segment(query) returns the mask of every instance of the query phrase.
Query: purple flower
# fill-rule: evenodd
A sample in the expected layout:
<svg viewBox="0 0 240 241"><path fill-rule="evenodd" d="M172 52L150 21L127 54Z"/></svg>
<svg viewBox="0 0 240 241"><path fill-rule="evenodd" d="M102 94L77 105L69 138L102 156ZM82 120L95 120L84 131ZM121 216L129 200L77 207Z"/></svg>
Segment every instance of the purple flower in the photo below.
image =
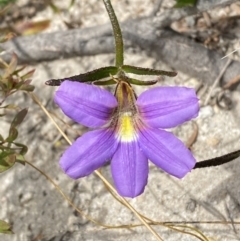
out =
<svg viewBox="0 0 240 241"><path fill-rule="evenodd" d="M198 99L195 93L194 89L182 87L158 87L150 89L144 92L137 98L131 86L127 82L120 81L117 86L115 96L105 90L95 86L77 82L64 81L59 88L55 96L55 101L66 115L75 121L81 124L95 129L78 138L65 152L61 158L60 162L60 166L68 176L75 179L86 176L102 166L111 159L111 167L112 175L116 188L120 195L128 197L136 197L142 193L147 183L148 173L148 159L163 170L168 173L179 178L183 177L195 166L195 159L189 150L185 147L183 143L172 134L162 129L174 127L197 116L199 109Z"/></svg>

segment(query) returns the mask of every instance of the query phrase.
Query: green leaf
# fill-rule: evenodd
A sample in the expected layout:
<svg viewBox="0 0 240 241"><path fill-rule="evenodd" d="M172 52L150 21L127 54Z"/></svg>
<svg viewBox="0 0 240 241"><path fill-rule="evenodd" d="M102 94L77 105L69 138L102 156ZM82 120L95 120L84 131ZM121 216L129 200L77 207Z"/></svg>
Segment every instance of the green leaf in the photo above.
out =
<svg viewBox="0 0 240 241"><path fill-rule="evenodd" d="M35 87L36 86L30 85L28 85L24 84L17 89L30 92L34 91Z"/></svg>
<svg viewBox="0 0 240 241"><path fill-rule="evenodd" d="M26 108L17 113L12 122L11 125L10 129L13 127L17 128L22 122L24 119L28 111L28 109Z"/></svg>
<svg viewBox="0 0 240 241"><path fill-rule="evenodd" d="M16 70L17 64L18 59L16 54L14 53L13 52L11 60L3 76L3 78L9 77L12 73Z"/></svg>
<svg viewBox="0 0 240 241"><path fill-rule="evenodd" d="M11 104L1 107L0 108L10 109L17 110L18 108L19 107L13 104Z"/></svg>
<svg viewBox="0 0 240 241"><path fill-rule="evenodd" d="M6 82L5 79L1 78L1 75L0 77L0 87L1 91L5 92L7 90L7 86L6 83L3 82Z"/></svg>
<svg viewBox="0 0 240 241"><path fill-rule="evenodd" d="M169 71L157 70L148 68L144 68L133 66L127 65L123 65L121 69L127 73L132 73L138 75L156 75L154 76L165 75L170 77L174 77L178 74L175 72Z"/></svg>
<svg viewBox="0 0 240 241"><path fill-rule="evenodd" d="M58 13L62 12L61 11L52 1L48 1L50 2L48 3L51 8L52 8L53 12Z"/></svg>
<svg viewBox="0 0 240 241"><path fill-rule="evenodd" d="M197 1L198 0L177 0L177 2L174 7L176 8L189 7L191 6L192 7L196 5Z"/></svg>
<svg viewBox="0 0 240 241"><path fill-rule="evenodd" d="M16 2L16 0L0 0L0 7L3 7L10 3Z"/></svg>
<svg viewBox="0 0 240 241"><path fill-rule="evenodd" d="M70 77L67 77L63 79L52 79L45 82L46 85L55 86L59 86L63 82L66 80L81 82L94 82L94 81L109 77L111 76L109 75L114 75L118 73L118 67L114 66L106 66L108 67L103 67L86 73Z"/></svg>
<svg viewBox="0 0 240 241"><path fill-rule="evenodd" d="M14 152L13 148L6 146L0 145L0 150L7 151L11 151L12 155ZM1 152L0 155L1 157Z"/></svg>
<svg viewBox="0 0 240 241"><path fill-rule="evenodd" d="M24 156L19 154L19 155L16 156L16 162L21 163L19 164L25 165L25 160Z"/></svg>
<svg viewBox="0 0 240 241"><path fill-rule="evenodd" d="M27 65L24 65L16 69L13 73L15 75L17 75L27 67Z"/></svg>
<svg viewBox="0 0 240 241"><path fill-rule="evenodd" d="M11 226L6 222L2 220L0 220L0 233L9 234L13 234L13 231L11 230Z"/></svg>
<svg viewBox="0 0 240 241"><path fill-rule="evenodd" d="M145 81L135 79L131 78L128 78L128 82L135 85L144 86L153 85L157 83L158 82L157 80Z"/></svg>
<svg viewBox="0 0 240 241"><path fill-rule="evenodd" d="M116 84L116 80L115 82L111 77L110 79L102 80L98 80L93 82L94 85L101 86L111 85Z"/></svg>
<svg viewBox="0 0 240 241"><path fill-rule="evenodd" d="M14 83L14 87L12 88L18 89L24 84L24 80L20 80L20 81Z"/></svg>
<svg viewBox="0 0 240 241"><path fill-rule="evenodd" d="M71 1L68 8L70 8L75 4L75 0L71 0Z"/></svg>
<svg viewBox="0 0 240 241"><path fill-rule="evenodd" d="M4 141L11 143L18 137L18 131L13 125L11 128L10 126L9 134L6 140Z"/></svg>
<svg viewBox="0 0 240 241"><path fill-rule="evenodd" d="M28 72L22 76L21 75L21 79L25 80L31 78L35 71L35 69L32 70Z"/></svg>
<svg viewBox="0 0 240 241"><path fill-rule="evenodd" d="M20 143L15 143L14 141L14 145L15 145L22 148L19 154L21 155L25 155L27 153L28 149L29 148L25 145Z"/></svg>
<svg viewBox="0 0 240 241"><path fill-rule="evenodd" d="M5 151L1 153L0 154L0 173L1 173L7 170L12 167L15 163L16 159L16 155L10 151Z"/></svg>

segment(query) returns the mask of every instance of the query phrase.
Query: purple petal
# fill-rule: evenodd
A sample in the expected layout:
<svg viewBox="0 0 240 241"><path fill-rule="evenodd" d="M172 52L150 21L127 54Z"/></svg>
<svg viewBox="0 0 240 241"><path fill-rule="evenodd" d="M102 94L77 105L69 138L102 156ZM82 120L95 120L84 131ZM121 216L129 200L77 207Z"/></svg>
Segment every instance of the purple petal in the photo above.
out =
<svg viewBox="0 0 240 241"><path fill-rule="evenodd" d="M75 179L86 176L93 172L95 170L102 166L108 161L109 161L116 150L118 144L115 140L114 132L107 129L103 129L101 130L97 130L88 132L78 139L67 149L63 155L60 160L60 166L68 176Z"/></svg>
<svg viewBox="0 0 240 241"><path fill-rule="evenodd" d="M193 156L191 152L185 147L183 143L172 134L163 130L155 129L146 129L139 132L139 143L141 148L144 153L149 159L151 161L166 172L176 177L181 178L185 176L194 166L196 161Z"/></svg>
<svg viewBox="0 0 240 241"><path fill-rule="evenodd" d="M54 100L59 106L66 115L75 121L83 125L90 127L99 127L105 124L108 120L113 110L117 105L117 101L115 97L109 92L105 90L95 86L77 82L69 81L64 81L56 92Z"/></svg>
<svg viewBox="0 0 240 241"><path fill-rule="evenodd" d="M137 98L137 104L139 108L139 111L144 120L149 126L157 128L171 128L183 123L197 116L199 109L198 99L196 95L195 90L191 88L179 87L158 87L151 89L144 92Z"/></svg>
<svg viewBox="0 0 240 241"><path fill-rule="evenodd" d="M135 142L120 142L116 152L113 157L111 163L111 167L113 179L117 190L121 196L130 197L132 198L142 194L147 183L148 173L148 162L147 158L139 148L138 144Z"/></svg>

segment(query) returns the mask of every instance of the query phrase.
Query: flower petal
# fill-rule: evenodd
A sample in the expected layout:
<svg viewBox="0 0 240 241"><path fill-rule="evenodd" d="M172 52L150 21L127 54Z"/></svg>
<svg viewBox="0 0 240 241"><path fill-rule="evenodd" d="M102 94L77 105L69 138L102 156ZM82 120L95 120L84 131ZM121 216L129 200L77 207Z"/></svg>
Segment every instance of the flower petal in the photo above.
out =
<svg viewBox="0 0 240 241"><path fill-rule="evenodd" d="M181 87L158 87L150 89L144 92L139 96L137 100L137 104L139 108L139 111L142 116L147 124L152 127L159 128L171 128L183 123L197 116L199 109L198 99L196 95L195 90L191 88Z"/></svg>
<svg viewBox="0 0 240 241"><path fill-rule="evenodd" d="M90 131L79 138L67 149L63 155L60 160L60 166L68 176L75 179L86 176L93 172L95 170L102 166L109 160L110 160L112 156L116 150L118 143L115 141L114 132L107 129L102 129L100 130Z"/></svg>
<svg viewBox="0 0 240 241"><path fill-rule="evenodd" d="M140 149L137 142L120 142L116 152L113 157L111 163L111 169L113 178L116 188L118 192L121 196L130 197L132 198L142 194L147 183L148 173L148 162L147 158Z"/></svg>
<svg viewBox="0 0 240 241"><path fill-rule="evenodd" d="M166 172L176 177L181 178L185 176L194 166L196 161L191 152L185 147L183 143L172 134L163 130L155 129L146 129L139 132L139 143L141 148L144 153L149 159L151 161Z"/></svg>
<svg viewBox="0 0 240 241"><path fill-rule="evenodd" d="M117 105L117 101L115 97L109 92L105 90L95 86L77 82L69 81L64 81L56 92L54 100L59 106L66 115L75 121L83 125L90 127L99 127L105 124L108 120L113 110Z"/></svg>

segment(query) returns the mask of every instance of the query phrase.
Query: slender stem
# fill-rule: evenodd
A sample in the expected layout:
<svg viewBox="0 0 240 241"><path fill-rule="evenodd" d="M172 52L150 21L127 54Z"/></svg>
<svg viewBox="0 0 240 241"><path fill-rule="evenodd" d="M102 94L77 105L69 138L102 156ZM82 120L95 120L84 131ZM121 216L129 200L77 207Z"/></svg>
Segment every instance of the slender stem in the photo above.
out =
<svg viewBox="0 0 240 241"><path fill-rule="evenodd" d="M53 123L58 130L65 139L70 145L72 144L68 137L66 135L57 124L53 119L49 112L48 111L42 104L36 95L32 93L28 93L33 100L41 107L44 112L49 118Z"/></svg>
<svg viewBox="0 0 240 241"><path fill-rule="evenodd" d="M120 27L116 16L113 8L111 4L111 0L103 0L105 7L107 11L112 25L114 37L115 39L115 43L116 63L115 62L116 67L121 67L123 64L124 58L123 53L124 55L124 47L122 35Z"/></svg>
<svg viewBox="0 0 240 241"><path fill-rule="evenodd" d="M85 218L93 223L94 223L99 226L101 226L108 229L112 229L117 228L115 229L124 228L130 228L135 226L130 224L128 225L116 225L118 226L109 225L102 223L94 219L90 216L85 213L74 204L71 200L63 191L51 178L40 169L30 162L25 160L23 161L26 163L36 170L48 180L55 188L63 197L75 210ZM140 226L143 224L139 224Z"/></svg>
<svg viewBox="0 0 240 241"><path fill-rule="evenodd" d="M158 241L163 241L163 240L156 232L145 220L140 213L138 213L132 205L124 198L119 195L115 189L102 175L97 169L95 172L95 173L114 194L126 207L131 210L142 223L144 225L145 225L148 230L156 237Z"/></svg>

